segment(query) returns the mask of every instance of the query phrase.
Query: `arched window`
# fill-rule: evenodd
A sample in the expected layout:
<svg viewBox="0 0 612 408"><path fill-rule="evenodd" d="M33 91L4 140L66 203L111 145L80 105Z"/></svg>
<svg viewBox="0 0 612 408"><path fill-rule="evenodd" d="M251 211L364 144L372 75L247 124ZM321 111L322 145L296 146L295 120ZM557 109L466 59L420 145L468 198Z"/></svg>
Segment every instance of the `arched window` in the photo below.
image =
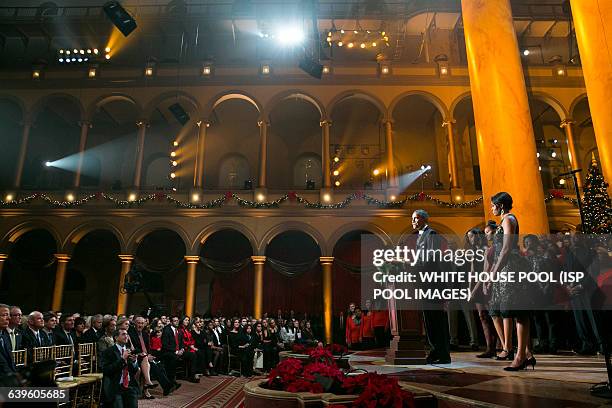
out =
<svg viewBox="0 0 612 408"><path fill-rule="evenodd" d="M219 177L219 187L224 187L239 188L243 186L245 181L250 179L250 171L248 162L244 156L237 154L231 154L223 159L220 166Z"/></svg>
<svg viewBox="0 0 612 408"><path fill-rule="evenodd" d="M293 171L293 187L305 189L308 181L315 181L315 188L320 188L322 185L321 164L321 160L319 156L313 153L306 153L297 159Z"/></svg>

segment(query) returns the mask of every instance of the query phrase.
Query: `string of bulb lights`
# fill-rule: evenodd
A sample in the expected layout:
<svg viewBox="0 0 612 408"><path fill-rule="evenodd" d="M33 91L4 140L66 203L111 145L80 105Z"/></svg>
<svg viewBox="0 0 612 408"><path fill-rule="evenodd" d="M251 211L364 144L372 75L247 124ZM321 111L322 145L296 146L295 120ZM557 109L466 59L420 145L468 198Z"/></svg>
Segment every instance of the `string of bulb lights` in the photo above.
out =
<svg viewBox="0 0 612 408"><path fill-rule="evenodd" d="M340 47L344 47L350 49L359 49L378 48L384 46L389 48L389 37L385 31L359 30L347 30L334 28L328 31L326 39L326 43L331 47L335 46Z"/></svg>
<svg viewBox="0 0 612 408"><path fill-rule="evenodd" d="M108 46L104 50L104 54L99 48L86 48L58 49L58 62L63 63L79 63L88 62L91 60L101 59L103 54L105 60L109 60L112 56L110 54L111 50Z"/></svg>

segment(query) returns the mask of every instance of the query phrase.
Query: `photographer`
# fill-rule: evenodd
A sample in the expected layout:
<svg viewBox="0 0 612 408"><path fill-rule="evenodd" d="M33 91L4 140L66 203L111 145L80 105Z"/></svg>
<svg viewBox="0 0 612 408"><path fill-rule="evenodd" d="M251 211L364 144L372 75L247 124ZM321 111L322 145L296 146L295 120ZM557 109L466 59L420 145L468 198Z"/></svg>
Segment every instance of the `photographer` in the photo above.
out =
<svg viewBox="0 0 612 408"><path fill-rule="evenodd" d="M138 371L137 354L131 353L127 347L128 337L127 331L123 329L119 329L114 332L113 337L115 345L105 350L102 356L103 365L103 381L104 399L109 406L118 407L125 407L136 408L138 404L138 386L135 379L136 373Z"/></svg>

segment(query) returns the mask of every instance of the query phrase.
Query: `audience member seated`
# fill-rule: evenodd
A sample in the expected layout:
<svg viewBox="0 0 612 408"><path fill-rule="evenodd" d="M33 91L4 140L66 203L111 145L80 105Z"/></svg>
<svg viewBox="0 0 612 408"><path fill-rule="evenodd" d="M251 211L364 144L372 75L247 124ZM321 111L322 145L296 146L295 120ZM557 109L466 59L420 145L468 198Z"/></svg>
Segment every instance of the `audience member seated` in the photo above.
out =
<svg viewBox="0 0 612 408"><path fill-rule="evenodd" d="M75 345L77 342L73 331L74 327L75 318L70 314L62 314L59 322L59 326L54 329L54 337L55 345Z"/></svg>
<svg viewBox="0 0 612 408"><path fill-rule="evenodd" d="M177 388L181 385L176 382L176 372L177 360L182 357L184 353L184 349L181 337L180 337L178 329L179 325L179 320L178 316L173 316L171 319L171 323L164 327L162 334L162 360L166 369L167 375L170 382Z"/></svg>
<svg viewBox="0 0 612 408"><path fill-rule="evenodd" d="M8 332L11 344L12 351L18 350L22 350L21 342L22 338L21 327L22 310L17 306L11 306L10 309L10 317L9 324L6 330Z"/></svg>
<svg viewBox="0 0 612 408"><path fill-rule="evenodd" d="M102 314L97 314L92 316L90 322L90 327L84 334L82 340L83 343L92 343L96 344L103 334L102 328L103 318Z"/></svg>
<svg viewBox="0 0 612 408"><path fill-rule="evenodd" d="M102 329L103 333L101 337L97 343L97 350L98 360L102 365L102 355L106 349L112 347L114 344L114 340L113 335L116 330L116 322L113 318L109 318L103 322Z"/></svg>
<svg viewBox="0 0 612 408"><path fill-rule="evenodd" d="M83 337L85 332L86 327L86 323L85 319L79 316L80 317L75 317L73 335L74 333L75 344L80 344L85 342Z"/></svg>
<svg viewBox="0 0 612 408"><path fill-rule="evenodd" d="M253 375L253 367L254 351L258 344L257 340L252 333L252 326L248 325L238 334L238 350L241 362L241 376L250 377Z"/></svg>
<svg viewBox="0 0 612 408"><path fill-rule="evenodd" d="M14 375L16 372L12 354L11 341L7 330L9 326L10 314L10 309L8 305L0 304L0 376L7 376Z"/></svg>
<svg viewBox="0 0 612 408"><path fill-rule="evenodd" d="M54 331L57 325L58 321L57 317L52 311L43 313L44 326L42 330L42 336L44 337L44 341L46 346L50 346L55 345Z"/></svg>

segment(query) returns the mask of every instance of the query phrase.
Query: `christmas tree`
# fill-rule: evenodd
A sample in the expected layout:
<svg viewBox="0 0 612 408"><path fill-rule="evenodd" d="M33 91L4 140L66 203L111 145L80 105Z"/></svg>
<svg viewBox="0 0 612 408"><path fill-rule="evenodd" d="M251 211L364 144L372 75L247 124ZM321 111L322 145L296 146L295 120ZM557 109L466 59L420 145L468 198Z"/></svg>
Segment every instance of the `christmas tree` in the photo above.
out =
<svg viewBox="0 0 612 408"><path fill-rule="evenodd" d="M583 213L584 219L583 232L589 234L607 234L612 233L612 206L610 198L607 192L608 184L604 179L600 171L597 163L593 154L592 162L585 180L583 204Z"/></svg>

